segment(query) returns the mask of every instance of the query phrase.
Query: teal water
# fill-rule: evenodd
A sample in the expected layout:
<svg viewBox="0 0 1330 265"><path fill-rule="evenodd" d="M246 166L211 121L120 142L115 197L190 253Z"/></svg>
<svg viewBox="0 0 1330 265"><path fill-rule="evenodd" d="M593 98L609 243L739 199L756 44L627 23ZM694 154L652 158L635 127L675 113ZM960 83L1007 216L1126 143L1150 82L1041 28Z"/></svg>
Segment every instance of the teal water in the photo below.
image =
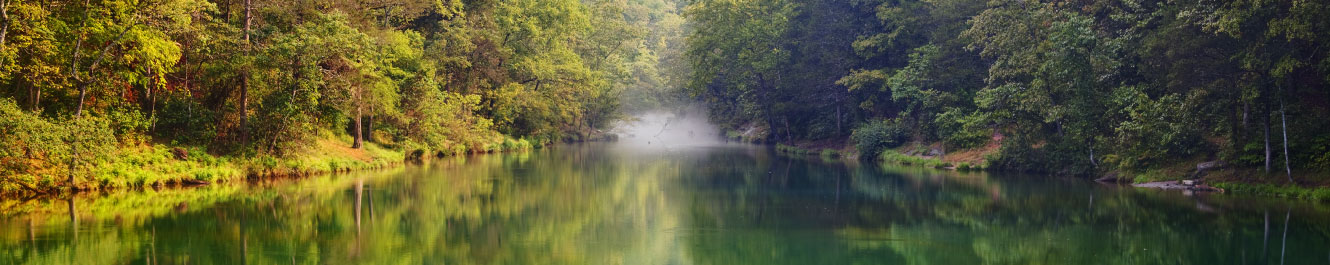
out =
<svg viewBox="0 0 1330 265"><path fill-rule="evenodd" d="M1195 195L1109 186L1078 179L942 171L782 157L765 147L741 145L652 147L604 144L553 147L524 154L500 154L445 159L399 169L237 185L89 194L77 197L0 201L0 264L1326 264L1330 261L1330 207L1320 204L1227 195Z"/></svg>

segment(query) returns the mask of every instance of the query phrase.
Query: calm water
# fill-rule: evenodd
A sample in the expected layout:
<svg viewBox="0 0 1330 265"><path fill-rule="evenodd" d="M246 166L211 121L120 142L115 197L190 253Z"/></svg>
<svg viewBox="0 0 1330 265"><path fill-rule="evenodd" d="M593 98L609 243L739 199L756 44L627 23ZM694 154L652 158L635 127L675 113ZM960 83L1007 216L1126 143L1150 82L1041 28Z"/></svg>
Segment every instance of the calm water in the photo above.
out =
<svg viewBox="0 0 1330 265"><path fill-rule="evenodd" d="M593 144L510 154L450 159L390 171L341 175L253 184L116 193L74 198L0 202L0 264L1282 264L1330 264L1330 208L1321 205L1219 195L1192 197L1181 194L1106 186L1080 180L1009 175L965 174L909 168L887 168L777 156L765 147L733 146L646 148Z"/></svg>

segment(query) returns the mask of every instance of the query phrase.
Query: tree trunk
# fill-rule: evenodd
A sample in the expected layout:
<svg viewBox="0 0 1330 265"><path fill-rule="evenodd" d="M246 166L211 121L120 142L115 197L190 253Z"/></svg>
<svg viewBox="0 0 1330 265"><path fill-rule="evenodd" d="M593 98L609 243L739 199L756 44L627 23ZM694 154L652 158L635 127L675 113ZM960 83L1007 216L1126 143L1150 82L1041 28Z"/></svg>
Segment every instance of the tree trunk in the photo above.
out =
<svg viewBox="0 0 1330 265"><path fill-rule="evenodd" d="M84 106L87 92L90 82L80 82L78 89L79 92L78 101L74 118L80 118L83 111Z"/></svg>
<svg viewBox="0 0 1330 265"><path fill-rule="evenodd" d="M0 0L0 49L3 49L5 46L5 41L10 23L8 12L7 13L10 2L10 0Z"/></svg>
<svg viewBox="0 0 1330 265"><path fill-rule="evenodd" d="M1291 170L1289 154L1288 148L1287 125L1285 112L1285 108L1284 104L1281 98L1281 110L1280 108L1281 116L1284 154L1286 171L1289 183L1297 185L1294 181L1291 176Z"/></svg>
<svg viewBox="0 0 1330 265"><path fill-rule="evenodd" d="M242 70L241 79L240 109L239 134L241 144L248 144L248 101L249 81L250 77L248 67ZM252 0L244 0L244 30L245 56L249 56L252 49L251 39L252 9Z"/></svg>
<svg viewBox="0 0 1330 265"><path fill-rule="evenodd" d="M31 82L28 83L30 92L29 92L31 100L30 99L32 111L36 112L39 108L40 105L41 91L37 86L33 85L32 86Z"/></svg>
<svg viewBox="0 0 1330 265"><path fill-rule="evenodd" d="M1270 137L1269 114L1267 111L1265 120L1264 118L1262 124L1264 132L1265 168L1264 168L1266 173L1270 172L1271 166L1271 156L1272 154L1270 144Z"/></svg>
<svg viewBox="0 0 1330 265"><path fill-rule="evenodd" d="M369 108L369 114L365 118L363 126L364 130L364 136L366 137L366 141L373 140L373 125L375 109L372 104Z"/></svg>
<svg viewBox="0 0 1330 265"><path fill-rule="evenodd" d="M77 144L71 142L71 155L68 168L68 175L69 189L75 192L77 188L75 174L79 153ZM80 120L83 109L89 82L82 82L79 86L79 98L74 117L75 120ZM73 126L78 126L76 122Z"/></svg>
<svg viewBox="0 0 1330 265"><path fill-rule="evenodd" d="M1098 167L1097 163L1094 156L1094 144L1092 139L1091 141L1089 151L1089 160L1092 166L1096 168Z"/></svg>
<svg viewBox="0 0 1330 265"><path fill-rule="evenodd" d="M354 120L354 137L353 144L351 148L356 149L361 148L363 139L362 130L362 114L361 107L357 106L355 115Z"/></svg>

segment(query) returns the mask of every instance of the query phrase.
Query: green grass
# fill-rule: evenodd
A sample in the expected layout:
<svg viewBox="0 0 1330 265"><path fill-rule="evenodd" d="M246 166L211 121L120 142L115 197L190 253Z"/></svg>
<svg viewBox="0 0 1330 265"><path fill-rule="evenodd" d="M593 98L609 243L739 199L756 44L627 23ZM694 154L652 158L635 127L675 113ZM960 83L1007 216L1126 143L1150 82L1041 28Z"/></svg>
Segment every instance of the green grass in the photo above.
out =
<svg viewBox="0 0 1330 265"><path fill-rule="evenodd" d="M764 137L760 137L755 135L745 135L741 132L732 130L726 131L725 136L728 139L742 142L747 143L759 143L763 142Z"/></svg>
<svg viewBox="0 0 1330 265"><path fill-rule="evenodd" d="M1181 179L1176 177L1171 177L1161 171L1157 170L1147 170L1133 175L1132 180L1133 183L1144 183L1161 181L1176 180Z"/></svg>
<svg viewBox="0 0 1330 265"><path fill-rule="evenodd" d="M725 137L729 139L736 140L741 140L743 137L742 133L738 132L739 131L730 130L725 133Z"/></svg>
<svg viewBox="0 0 1330 265"><path fill-rule="evenodd" d="M210 155L197 148L180 148L188 154L185 159L177 159L172 152L173 148L162 145L126 148L118 150L114 157L91 167L90 178L91 183L84 184L98 189L150 186L181 182L186 180L217 181L222 182L243 178L243 173L226 158L221 158Z"/></svg>
<svg viewBox="0 0 1330 265"><path fill-rule="evenodd" d="M383 147L377 144L366 142L359 150L349 148L349 142L331 139L319 140L311 149L284 157L262 156L247 158L238 163L238 167L243 169L246 175L257 176L286 175L304 175L322 173L381 168L387 167L404 161L406 156L405 152Z"/></svg>
<svg viewBox="0 0 1330 265"><path fill-rule="evenodd" d="M219 183L237 181L249 176L266 177L284 175L299 175L390 167L405 160L405 152L366 142L361 149L350 149L350 137L329 137L304 150L279 157L263 155L250 157L237 157L215 156L198 147L186 146L172 146L160 144L120 146L102 158L81 166L87 172L75 178L80 189L101 191L200 182ZM43 176L33 175L26 178L9 178L31 183L33 190L11 191L5 192L48 192L60 190L66 184L64 176ZM531 148L530 143L524 140L505 139L498 147L503 149L526 150Z"/></svg>
<svg viewBox="0 0 1330 265"><path fill-rule="evenodd" d="M779 152L788 154L805 156L809 155L818 154L812 150L801 148L801 147L782 144L777 144L776 149Z"/></svg>
<svg viewBox="0 0 1330 265"><path fill-rule="evenodd" d="M1330 201L1330 188L1318 187L1311 188L1294 186L1287 186L1267 184L1255 184L1228 182L1214 183L1214 186L1223 189L1227 192L1238 194L1247 194L1265 196L1289 198L1318 201Z"/></svg>
<svg viewBox="0 0 1330 265"><path fill-rule="evenodd" d="M905 165L911 165L935 168L945 168L950 167L953 165L934 158L926 158L906 155L892 150L882 151L879 157L879 160L885 163Z"/></svg>

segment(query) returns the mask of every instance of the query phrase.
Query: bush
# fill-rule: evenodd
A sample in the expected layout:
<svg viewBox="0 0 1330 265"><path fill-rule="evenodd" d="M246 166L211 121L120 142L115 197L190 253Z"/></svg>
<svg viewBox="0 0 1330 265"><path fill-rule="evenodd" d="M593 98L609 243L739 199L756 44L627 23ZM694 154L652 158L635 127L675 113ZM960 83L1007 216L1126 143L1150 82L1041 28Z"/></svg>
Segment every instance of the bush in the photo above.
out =
<svg viewBox="0 0 1330 265"><path fill-rule="evenodd" d="M908 131L898 120L882 120L872 122L862 125L855 129L852 135L852 140L859 151L862 157L875 157L884 150L901 146L906 142L908 135Z"/></svg>
<svg viewBox="0 0 1330 265"><path fill-rule="evenodd" d="M995 169L1034 173L1070 175L1089 175L1094 173L1094 166L1090 163L1088 149L1084 145L1072 142L1047 141L1037 145L1030 140L1022 138L1008 138L1012 141L1003 145L999 152L986 160Z"/></svg>
<svg viewBox="0 0 1330 265"><path fill-rule="evenodd" d="M986 127L987 117L979 113L971 114L963 114L960 109L952 109L938 115L934 121L938 126L938 133L947 146L959 149L978 147L986 143L989 139L992 131Z"/></svg>
<svg viewBox="0 0 1330 265"><path fill-rule="evenodd" d="M5 136L0 138L0 192L12 190L16 188L33 189L51 188L42 185L60 185L52 176L68 176L71 161L76 166L73 175L86 177L89 165L113 158L108 155L113 151L116 143L111 123L108 119L88 116L80 119L60 120L45 118L22 111L11 99L0 99L0 135Z"/></svg>
<svg viewBox="0 0 1330 265"><path fill-rule="evenodd" d="M935 158L927 158L907 155L888 150L881 153L878 159L885 163L916 166L920 166L934 168L944 168L949 167L952 165Z"/></svg>

